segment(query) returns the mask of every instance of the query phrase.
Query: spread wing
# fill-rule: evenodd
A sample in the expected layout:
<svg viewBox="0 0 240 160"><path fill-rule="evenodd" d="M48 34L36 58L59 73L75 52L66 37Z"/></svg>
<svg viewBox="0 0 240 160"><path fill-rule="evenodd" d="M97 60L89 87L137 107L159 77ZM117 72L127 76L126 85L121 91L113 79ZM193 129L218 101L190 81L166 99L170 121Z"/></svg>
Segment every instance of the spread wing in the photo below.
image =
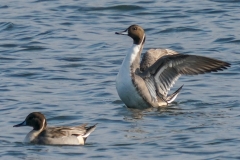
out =
<svg viewBox="0 0 240 160"><path fill-rule="evenodd" d="M142 76L145 81L153 100L157 100L157 96L161 98L165 98L167 96L168 92L177 79L182 75L192 75L203 74L209 72L216 72L225 69L231 65L229 63L214 59L201 56L189 55L178 54L174 54L172 55L166 55L157 60L157 61L148 68L146 68L143 72Z"/></svg>
<svg viewBox="0 0 240 160"><path fill-rule="evenodd" d="M171 55L178 54L178 53L172 50L168 49L150 49L143 55L142 60L140 66L140 70L143 71L144 71L154 64L158 59L162 57L167 55Z"/></svg>

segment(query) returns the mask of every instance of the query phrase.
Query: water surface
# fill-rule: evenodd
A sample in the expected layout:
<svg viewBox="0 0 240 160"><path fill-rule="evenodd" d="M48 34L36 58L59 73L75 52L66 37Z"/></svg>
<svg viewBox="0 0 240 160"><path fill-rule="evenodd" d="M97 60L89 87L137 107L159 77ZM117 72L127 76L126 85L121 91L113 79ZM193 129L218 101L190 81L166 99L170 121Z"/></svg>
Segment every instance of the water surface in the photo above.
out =
<svg viewBox="0 0 240 160"><path fill-rule="evenodd" d="M180 1L151 0L147 1L138 0L134 1L116 1L104 0L98 1L76 0L62 1L26 0L18 1L10 0L1 2L0 7L0 100L1 104L0 121L1 132L0 137L0 159L7 159L118 159L239 159L240 141L239 135L240 129L239 88L240 52L240 19L239 12L240 2L236 0ZM122 61L132 41L129 37L115 35L114 32L125 30L130 24L138 24L145 28L147 37L143 53L150 48L170 48L180 53L201 55L220 59L232 64L231 68L222 72L191 77L181 77L174 87L172 91L184 84L181 93L173 104L168 109L158 109L142 111L127 109L118 97L115 87L115 79ZM98 123L98 127L89 137L85 146L54 146L32 145L21 143L31 127L13 128L12 126L23 121L26 116L32 111L39 111L45 114L48 120L48 125L54 126L61 125L77 125L83 123L93 124Z"/></svg>

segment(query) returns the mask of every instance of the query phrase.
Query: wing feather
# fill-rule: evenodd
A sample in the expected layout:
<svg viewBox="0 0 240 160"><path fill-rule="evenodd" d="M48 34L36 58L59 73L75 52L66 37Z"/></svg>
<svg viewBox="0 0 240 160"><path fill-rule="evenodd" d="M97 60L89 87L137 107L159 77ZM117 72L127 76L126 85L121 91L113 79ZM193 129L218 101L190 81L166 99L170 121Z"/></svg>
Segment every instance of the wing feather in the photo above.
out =
<svg viewBox="0 0 240 160"><path fill-rule="evenodd" d="M181 75L195 75L202 74L210 72L216 72L225 69L230 66L230 64L226 62L207 57L192 55L176 54L178 53L167 49L165 51L161 50L161 57L153 63L152 62L154 61L151 61L151 66L143 66L144 62L140 63L142 64L143 75L151 75L145 78L144 78L150 93L153 98L156 99L156 96L160 94L161 97L166 97L168 93L168 92L173 85Z"/></svg>
<svg viewBox="0 0 240 160"><path fill-rule="evenodd" d="M39 136L55 138L67 137L73 135L79 136L80 135L84 135L86 132L86 125L88 124L84 124L79 126L73 127L48 127L42 132L41 133Z"/></svg>

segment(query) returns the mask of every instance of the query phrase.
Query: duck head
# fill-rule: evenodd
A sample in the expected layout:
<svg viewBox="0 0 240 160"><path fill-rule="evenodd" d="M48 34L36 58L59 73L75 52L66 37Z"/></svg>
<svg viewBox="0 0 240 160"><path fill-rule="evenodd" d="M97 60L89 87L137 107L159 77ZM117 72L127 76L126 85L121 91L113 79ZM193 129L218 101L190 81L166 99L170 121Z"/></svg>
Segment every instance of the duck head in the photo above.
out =
<svg viewBox="0 0 240 160"><path fill-rule="evenodd" d="M133 43L137 45L138 45L145 42L145 37L146 39L144 30L141 26L137 25L132 25L130 26L125 30L121 32L115 32L115 34L123 35L127 35L133 39Z"/></svg>
<svg viewBox="0 0 240 160"><path fill-rule="evenodd" d="M12 126L14 127L29 126L33 127L33 130L39 130L45 128L47 125L46 119L44 115L42 113L38 112L33 112L31 113L30 113L22 123Z"/></svg>

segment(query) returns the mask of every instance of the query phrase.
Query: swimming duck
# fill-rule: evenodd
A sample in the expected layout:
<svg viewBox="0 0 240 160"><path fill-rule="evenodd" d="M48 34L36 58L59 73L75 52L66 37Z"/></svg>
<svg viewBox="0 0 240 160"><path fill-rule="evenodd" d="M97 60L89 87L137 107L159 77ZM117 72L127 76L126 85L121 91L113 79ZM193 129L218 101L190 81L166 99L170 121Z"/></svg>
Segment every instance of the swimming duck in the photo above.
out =
<svg viewBox="0 0 240 160"><path fill-rule="evenodd" d="M88 124L83 124L79 126L73 127L47 127L47 122L45 117L42 113L38 112L31 112L22 123L12 126L15 127L28 126L33 127L33 130L29 132L25 138L24 142L29 143L41 144L54 145L84 145L88 136L95 130L96 126L96 125L88 127L85 126Z"/></svg>
<svg viewBox="0 0 240 160"><path fill-rule="evenodd" d="M169 90L181 75L192 75L203 74L209 72L215 72L231 67L229 63L219 60L202 56L181 54L169 49L151 49L146 52L143 57L140 63L141 54L146 37L144 30L141 26L137 25L132 25L122 32L116 32L115 34L123 35L127 35L133 39L133 44L123 61L117 76L116 81L116 88L120 99L124 102L126 106L130 108L134 108L143 109L151 107L159 107L166 106L170 103L173 102L179 93L183 86L170 95L168 95Z"/></svg>

